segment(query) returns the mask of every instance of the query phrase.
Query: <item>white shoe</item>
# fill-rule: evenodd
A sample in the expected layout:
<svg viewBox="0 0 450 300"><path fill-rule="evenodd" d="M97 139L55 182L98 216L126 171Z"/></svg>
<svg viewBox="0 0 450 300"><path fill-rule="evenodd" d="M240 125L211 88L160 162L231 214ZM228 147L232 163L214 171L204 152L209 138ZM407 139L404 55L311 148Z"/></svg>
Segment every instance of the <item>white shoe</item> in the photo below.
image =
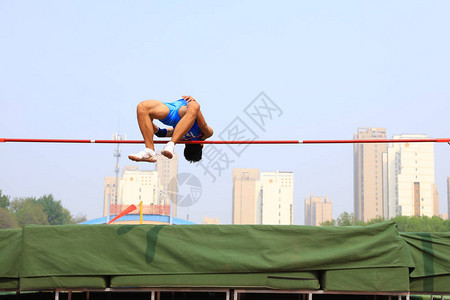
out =
<svg viewBox="0 0 450 300"><path fill-rule="evenodd" d="M174 143L172 142L168 142L168 143L161 152L161 154L168 158L168 159L172 159L174 151Z"/></svg>
<svg viewBox="0 0 450 300"><path fill-rule="evenodd" d="M152 162L152 163L157 161L156 157L156 153L155 155L151 155L151 154L144 150L136 154L131 154L127 157L131 160L139 162L140 161L148 162Z"/></svg>

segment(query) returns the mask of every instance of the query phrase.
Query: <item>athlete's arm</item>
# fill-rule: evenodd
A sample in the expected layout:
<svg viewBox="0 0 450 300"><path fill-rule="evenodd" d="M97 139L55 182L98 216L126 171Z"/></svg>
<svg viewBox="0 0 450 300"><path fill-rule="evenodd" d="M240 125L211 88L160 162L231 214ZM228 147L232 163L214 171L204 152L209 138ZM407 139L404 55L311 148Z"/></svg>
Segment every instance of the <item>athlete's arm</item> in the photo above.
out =
<svg viewBox="0 0 450 300"><path fill-rule="evenodd" d="M213 134L213 130L206 122L201 111L201 109L198 113L197 119L197 123L204 136L203 135L203 140L204 140L212 136Z"/></svg>
<svg viewBox="0 0 450 300"><path fill-rule="evenodd" d="M199 110L196 120L200 130L201 130L203 134L203 138L202 139L204 140L212 136L213 134L213 129L209 126L207 124L201 112L201 110ZM196 102L196 100L191 96L182 96L183 99L187 101L186 102L190 103L191 102Z"/></svg>
<svg viewBox="0 0 450 300"><path fill-rule="evenodd" d="M152 122L153 132L156 134L157 131L158 133L159 127L153 123L153 120Z"/></svg>
<svg viewBox="0 0 450 300"><path fill-rule="evenodd" d="M171 137L173 133L173 127L161 128L160 128L152 122L153 130L155 135L159 137Z"/></svg>

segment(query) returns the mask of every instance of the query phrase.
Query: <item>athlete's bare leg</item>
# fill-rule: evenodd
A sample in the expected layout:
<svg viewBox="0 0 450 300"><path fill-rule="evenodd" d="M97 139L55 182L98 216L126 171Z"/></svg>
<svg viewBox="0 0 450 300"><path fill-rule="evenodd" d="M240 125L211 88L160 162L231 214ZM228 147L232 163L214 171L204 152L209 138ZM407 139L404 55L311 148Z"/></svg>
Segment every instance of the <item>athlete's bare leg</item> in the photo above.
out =
<svg viewBox="0 0 450 300"><path fill-rule="evenodd" d="M140 130L144 139L145 144L146 148L154 150L153 136L155 128L156 127L153 123L153 119L163 119L167 117L170 111L168 107L161 102L156 100L146 100L138 104L137 109L137 118Z"/></svg>

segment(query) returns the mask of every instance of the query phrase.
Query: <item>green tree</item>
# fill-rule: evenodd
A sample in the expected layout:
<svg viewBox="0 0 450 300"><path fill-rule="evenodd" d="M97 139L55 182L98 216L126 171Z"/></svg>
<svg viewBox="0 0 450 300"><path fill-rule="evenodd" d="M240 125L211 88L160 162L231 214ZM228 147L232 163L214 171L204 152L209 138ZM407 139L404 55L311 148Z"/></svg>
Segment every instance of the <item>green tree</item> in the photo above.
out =
<svg viewBox="0 0 450 300"><path fill-rule="evenodd" d="M41 197L35 201L42 206L44 210L48 217L48 223L51 225L60 225L67 224L71 223L72 218L69 211L63 207L60 200L55 200L53 194L49 194Z"/></svg>
<svg viewBox="0 0 450 300"><path fill-rule="evenodd" d="M374 218L364 223L364 225L369 225L378 223L383 222L386 220L382 217L380 216L375 218Z"/></svg>
<svg viewBox="0 0 450 300"><path fill-rule="evenodd" d="M0 208L8 208L10 204L10 197L6 195L3 195L1 188L0 190Z"/></svg>
<svg viewBox="0 0 450 300"><path fill-rule="evenodd" d="M71 220L70 223L73 224L78 224L86 221L87 219L85 215L79 215L75 217L73 216L71 216Z"/></svg>
<svg viewBox="0 0 450 300"><path fill-rule="evenodd" d="M15 219L10 213L7 209L3 208L0 207L0 229L12 228L16 228L17 227L17 223Z"/></svg>
<svg viewBox="0 0 450 300"><path fill-rule="evenodd" d="M405 216L399 216L394 218L397 224L398 230L401 232L443 232L450 231L450 224L449 220L444 220L439 217L435 216L431 217L423 216L413 216L409 217Z"/></svg>
<svg viewBox="0 0 450 300"><path fill-rule="evenodd" d="M398 229L401 232L423 232L424 230L423 226L423 222L420 217L414 216L410 217L406 216L398 216L393 219L396 221Z"/></svg>
<svg viewBox="0 0 450 300"><path fill-rule="evenodd" d="M427 222L426 223L425 228L427 232L442 232L446 231L447 227L446 229L445 223L443 219L437 216L434 216L430 218L427 218Z"/></svg>
<svg viewBox="0 0 450 300"><path fill-rule="evenodd" d="M337 226L346 226L363 225L363 223L359 221L357 221L353 213L344 212L340 214L336 221Z"/></svg>
<svg viewBox="0 0 450 300"><path fill-rule="evenodd" d="M446 231L450 232L450 220L448 219L446 220L444 220L444 226L445 230L443 231L448 232Z"/></svg>
<svg viewBox="0 0 450 300"><path fill-rule="evenodd" d="M320 224L320 226L336 226L336 221L334 219L330 219L332 220L325 221Z"/></svg>
<svg viewBox="0 0 450 300"><path fill-rule="evenodd" d="M392 219L397 223L398 231L403 232L446 232L450 231L450 220L444 220L439 217L435 216L431 217L423 216L398 216ZM321 224L323 226L343 226L364 225L368 225L377 223L385 221L383 217L378 217L365 222L357 221L353 214L353 213L344 212L339 215L336 221L334 220L328 221Z"/></svg>
<svg viewBox="0 0 450 300"><path fill-rule="evenodd" d="M16 220L19 226L23 226L31 224L42 225L49 225L48 219L48 215L44 211L43 205L38 204L35 198L30 197L28 198L21 198L15 199L11 202L10 207L10 211Z"/></svg>

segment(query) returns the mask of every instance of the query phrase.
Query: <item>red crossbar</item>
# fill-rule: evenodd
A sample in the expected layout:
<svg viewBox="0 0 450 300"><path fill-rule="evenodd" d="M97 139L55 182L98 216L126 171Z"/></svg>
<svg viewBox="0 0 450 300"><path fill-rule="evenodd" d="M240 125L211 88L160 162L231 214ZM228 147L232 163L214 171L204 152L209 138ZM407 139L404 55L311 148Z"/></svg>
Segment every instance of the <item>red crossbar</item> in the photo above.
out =
<svg viewBox="0 0 450 300"><path fill-rule="evenodd" d="M300 143L307 144L342 144L349 143L353 144L360 143L407 143L430 142L438 143L445 142L450 142L450 138L420 138L416 139L373 139L351 140L305 140Z"/></svg>
<svg viewBox="0 0 450 300"><path fill-rule="evenodd" d="M373 143L413 143L422 142L445 143L450 143L450 138L420 138L418 139L374 139L352 140L275 140L231 141L220 141L216 140L204 141L180 141L179 144L342 144ZM33 143L86 143L109 144L141 144L145 142L142 140L99 140L77 139L31 139L9 138L0 138L0 143L14 142ZM164 144L168 142L168 140L154 140L154 144Z"/></svg>
<svg viewBox="0 0 450 300"><path fill-rule="evenodd" d="M8 138L0 138L0 142L12 142L35 143L86 143L109 144L142 144L145 142L142 140L98 140L76 139L30 139ZM301 142L297 140L256 140L252 141L180 141L179 144L298 144ZM154 140L154 144L164 144L170 141L168 140Z"/></svg>

